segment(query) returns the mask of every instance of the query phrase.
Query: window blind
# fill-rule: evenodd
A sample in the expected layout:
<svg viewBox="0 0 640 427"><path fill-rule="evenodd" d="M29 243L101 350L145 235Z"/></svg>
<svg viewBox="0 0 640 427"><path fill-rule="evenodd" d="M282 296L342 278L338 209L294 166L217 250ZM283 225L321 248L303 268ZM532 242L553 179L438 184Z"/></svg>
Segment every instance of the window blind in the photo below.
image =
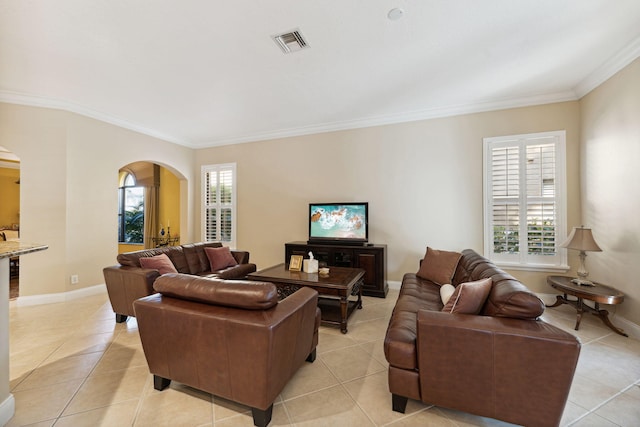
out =
<svg viewBox="0 0 640 427"><path fill-rule="evenodd" d="M235 235L235 164L226 164L224 165L217 165L203 166L203 202L204 210L203 215L204 221L204 241L218 241L230 243L234 243Z"/></svg>
<svg viewBox="0 0 640 427"><path fill-rule="evenodd" d="M564 236L565 225L564 214L565 199L564 180L558 177L564 177L564 157L564 132L551 132L542 134L535 134L485 139L485 251L493 260L508 263L543 265L559 265L566 262L566 255L558 247L560 236Z"/></svg>

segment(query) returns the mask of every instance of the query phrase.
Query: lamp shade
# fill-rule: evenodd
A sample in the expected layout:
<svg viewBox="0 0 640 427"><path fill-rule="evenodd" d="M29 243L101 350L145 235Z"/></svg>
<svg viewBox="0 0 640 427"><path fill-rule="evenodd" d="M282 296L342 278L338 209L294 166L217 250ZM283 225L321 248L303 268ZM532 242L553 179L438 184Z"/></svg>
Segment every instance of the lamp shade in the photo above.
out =
<svg viewBox="0 0 640 427"><path fill-rule="evenodd" d="M560 246L561 247L583 251L602 251L602 250L595 241L592 234L591 229L583 226L579 227L574 227L570 234L567 238Z"/></svg>

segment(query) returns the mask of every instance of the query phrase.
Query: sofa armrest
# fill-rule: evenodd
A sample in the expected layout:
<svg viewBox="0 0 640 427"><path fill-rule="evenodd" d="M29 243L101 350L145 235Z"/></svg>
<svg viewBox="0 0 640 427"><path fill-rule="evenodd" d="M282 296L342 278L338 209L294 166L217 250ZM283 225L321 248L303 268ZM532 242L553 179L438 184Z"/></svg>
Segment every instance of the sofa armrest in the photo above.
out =
<svg viewBox="0 0 640 427"><path fill-rule="evenodd" d="M133 301L139 298L147 296L154 293L153 286L154 281L160 276L158 270L117 265L104 268L103 271L106 287L113 311L117 314L127 316L134 316Z"/></svg>
<svg viewBox="0 0 640 427"><path fill-rule="evenodd" d="M230 251L232 255L236 260L238 264L245 264L249 263L249 260L250 254L248 251L244 251L232 250Z"/></svg>
<svg viewBox="0 0 640 427"><path fill-rule="evenodd" d="M457 314L420 310L418 314L417 348L421 395L424 402L529 426L550 426L559 424L568 396L579 355L581 344L576 337L541 320L528 320Z"/></svg>

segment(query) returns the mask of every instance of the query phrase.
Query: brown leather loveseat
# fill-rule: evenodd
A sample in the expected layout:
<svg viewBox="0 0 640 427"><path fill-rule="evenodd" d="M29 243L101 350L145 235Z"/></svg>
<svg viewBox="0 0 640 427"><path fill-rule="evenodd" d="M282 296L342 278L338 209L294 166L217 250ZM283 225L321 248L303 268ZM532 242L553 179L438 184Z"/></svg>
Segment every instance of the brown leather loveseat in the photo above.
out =
<svg viewBox="0 0 640 427"><path fill-rule="evenodd" d="M212 271L209 259L204 248L223 248L221 242L208 242L185 244L178 246L170 246L152 249L147 249L119 254L116 261L120 264L104 268L103 272L110 302L118 323L125 322L128 316L134 316L133 303L136 299L153 294L153 283L162 273L156 268L142 268L140 259L155 257L165 253L176 272L181 273L207 277L220 277L226 279L240 279L252 272L256 271L256 265L249 263L249 251L230 251L237 265L232 266Z"/></svg>
<svg viewBox="0 0 640 427"><path fill-rule="evenodd" d="M463 251L450 282L457 289L461 284L491 278L477 283L489 283L485 302L478 309L478 314L462 314L442 311L443 307L452 307L451 303L444 304L440 294L441 283L426 279L415 273L405 274L399 296L390 320L384 344L385 355L389 365L389 388L392 395L392 410L404 413L408 398L439 406L462 411L530 427L559 425L570 389L581 346L577 337L539 319L544 310L544 303L523 284L472 250L468 249ZM428 257L429 249L420 271Z"/></svg>
<svg viewBox="0 0 640 427"><path fill-rule="evenodd" d="M320 314L317 304L318 292L310 288L302 288L279 302L275 284L263 282L211 279L179 274L165 274L156 280L154 287L158 293L135 301L134 307L143 348L150 371L154 376L154 386L158 391L166 388L172 380L251 407L255 426L265 426L270 422L274 401L287 383L306 360L311 362L315 360Z"/></svg>

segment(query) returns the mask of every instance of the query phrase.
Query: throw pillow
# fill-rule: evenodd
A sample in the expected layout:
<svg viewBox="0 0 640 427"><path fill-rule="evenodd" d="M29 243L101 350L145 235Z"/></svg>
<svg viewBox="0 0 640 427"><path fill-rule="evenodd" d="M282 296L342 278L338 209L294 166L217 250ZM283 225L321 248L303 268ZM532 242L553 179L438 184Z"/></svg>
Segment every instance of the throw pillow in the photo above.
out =
<svg viewBox="0 0 640 427"><path fill-rule="evenodd" d="M426 253L419 270L416 274L419 277L433 282L441 286L445 284L451 283L452 276L454 275L456 268L461 257L461 253L448 251L437 250L427 247Z"/></svg>
<svg viewBox="0 0 640 427"><path fill-rule="evenodd" d="M452 295L455 291L455 287L453 285L449 284L445 284L440 287L440 294L443 305L446 305Z"/></svg>
<svg viewBox="0 0 640 427"><path fill-rule="evenodd" d="M476 281L463 283L457 286L455 290L442 310L443 312L465 314L479 314L492 288L492 278L486 278Z"/></svg>
<svg viewBox="0 0 640 427"><path fill-rule="evenodd" d="M215 271L223 269L229 267L237 265L237 261L236 260L231 253L229 247L224 246L222 247L205 247L204 249L207 256L209 260L211 271Z"/></svg>
<svg viewBox="0 0 640 427"><path fill-rule="evenodd" d="M177 271L173 264L167 255L163 253L163 254L158 255L150 257L141 257L139 260L142 268L157 269L161 275L169 273L177 273Z"/></svg>

